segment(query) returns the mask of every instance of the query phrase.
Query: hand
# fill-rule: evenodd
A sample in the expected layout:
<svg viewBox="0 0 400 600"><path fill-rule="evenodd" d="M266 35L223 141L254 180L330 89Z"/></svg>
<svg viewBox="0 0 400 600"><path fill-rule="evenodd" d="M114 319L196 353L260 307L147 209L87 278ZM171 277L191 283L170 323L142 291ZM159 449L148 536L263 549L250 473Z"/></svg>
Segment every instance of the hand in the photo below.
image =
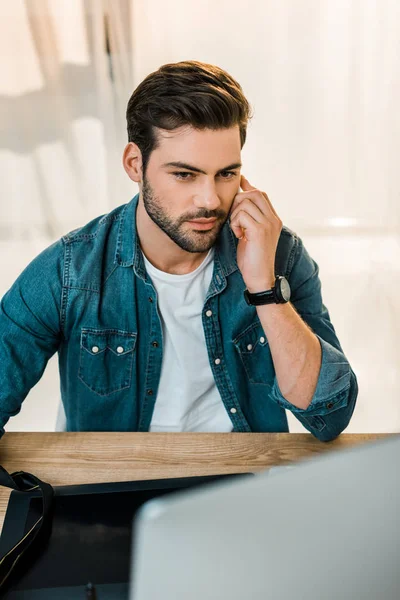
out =
<svg viewBox="0 0 400 600"><path fill-rule="evenodd" d="M266 193L254 188L242 174L240 182L240 186L243 192L238 192L234 199L230 214L230 225L233 232L239 240L237 248L237 262L246 286L250 293L256 293L270 289L275 284L275 273L274 269L276 249L282 228L282 223L275 211Z"/></svg>

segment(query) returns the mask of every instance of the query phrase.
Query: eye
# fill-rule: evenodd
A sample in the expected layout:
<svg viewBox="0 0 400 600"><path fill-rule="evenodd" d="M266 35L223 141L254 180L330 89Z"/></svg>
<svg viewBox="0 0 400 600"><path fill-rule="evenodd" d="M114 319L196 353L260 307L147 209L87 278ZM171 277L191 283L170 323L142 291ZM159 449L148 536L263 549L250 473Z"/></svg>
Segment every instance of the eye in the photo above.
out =
<svg viewBox="0 0 400 600"><path fill-rule="evenodd" d="M189 178L193 176L195 176L191 173L187 172L173 172L173 175L179 180L183 180L183 181L191 179Z"/></svg>
<svg viewBox="0 0 400 600"><path fill-rule="evenodd" d="M236 172L228 171L224 171L220 173L220 176L224 179L231 179L237 175L237 173Z"/></svg>
<svg viewBox="0 0 400 600"><path fill-rule="evenodd" d="M188 172L173 172L172 174L174 175L176 179L183 181L187 181L191 179L196 177L196 174ZM223 171L218 174L218 176L225 180L229 180L232 179L237 176L237 173L232 171Z"/></svg>

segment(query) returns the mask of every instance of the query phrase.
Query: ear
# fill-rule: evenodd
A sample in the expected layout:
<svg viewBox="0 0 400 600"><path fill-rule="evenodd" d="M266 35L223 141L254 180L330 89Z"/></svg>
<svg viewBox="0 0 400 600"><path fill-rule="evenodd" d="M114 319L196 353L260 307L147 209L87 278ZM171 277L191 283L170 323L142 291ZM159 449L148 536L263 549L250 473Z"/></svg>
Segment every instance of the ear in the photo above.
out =
<svg viewBox="0 0 400 600"><path fill-rule="evenodd" d="M129 142L125 148L123 154L123 165L126 172L131 180L137 183L142 183L143 176L142 167L142 157L141 152L138 146L134 142Z"/></svg>

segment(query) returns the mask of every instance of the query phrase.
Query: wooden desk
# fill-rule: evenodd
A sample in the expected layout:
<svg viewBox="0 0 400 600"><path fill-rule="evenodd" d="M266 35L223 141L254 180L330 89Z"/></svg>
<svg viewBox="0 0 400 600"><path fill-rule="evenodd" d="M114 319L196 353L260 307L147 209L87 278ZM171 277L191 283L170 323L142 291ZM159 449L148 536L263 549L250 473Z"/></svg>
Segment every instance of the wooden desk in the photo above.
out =
<svg viewBox="0 0 400 600"><path fill-rule="evenodd" d="M311 434L224 433L220 434L196 433L123 433L113 432L47 433L9 432L0 441L0 464L10 472L21 470L30 472L53 485L65 485L218 474L241 472L257 472L273 466L281 465L366 442L380 439L396 434L343 434L331 443L318 442ZM0 487L0 528L2 528L10 490Z"/></svg>

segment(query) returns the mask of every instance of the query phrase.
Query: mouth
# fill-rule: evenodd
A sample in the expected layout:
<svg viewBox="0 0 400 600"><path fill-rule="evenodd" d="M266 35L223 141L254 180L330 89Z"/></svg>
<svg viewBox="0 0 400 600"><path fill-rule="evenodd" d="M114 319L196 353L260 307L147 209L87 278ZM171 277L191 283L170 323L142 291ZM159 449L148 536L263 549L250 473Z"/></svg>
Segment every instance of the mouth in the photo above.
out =
<svg viewBox="0 0 400 600"><path fill-rule="evenodd" d="M187 222L195 229L198 230L208 230L212 229L217 221L217 219L215 218L208 219L203 218L201 219L192 220Z"/></svg>

